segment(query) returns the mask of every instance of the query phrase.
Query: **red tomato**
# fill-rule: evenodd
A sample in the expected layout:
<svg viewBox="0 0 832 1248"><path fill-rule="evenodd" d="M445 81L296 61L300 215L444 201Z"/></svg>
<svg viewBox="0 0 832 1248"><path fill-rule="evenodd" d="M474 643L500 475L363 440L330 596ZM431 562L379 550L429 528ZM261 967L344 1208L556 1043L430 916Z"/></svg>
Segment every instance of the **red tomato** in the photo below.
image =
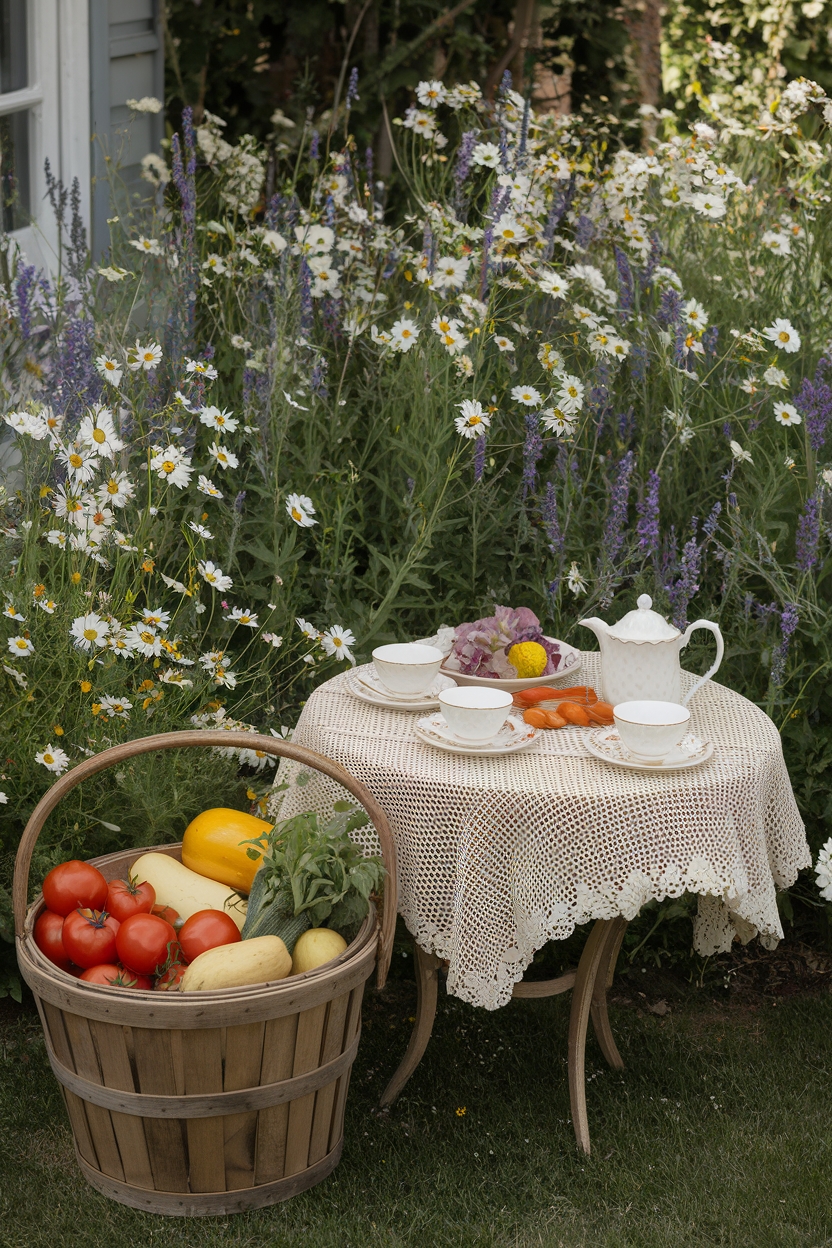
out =
<svg viewBox="0 0 832 1248"><path fill-rule="evenodd" d="M179 930L178 937L185 960L190 962L203 952L222 945L239 942L241 938L241 933L233 919L223 911L212 909L197 912L188 918Z"/></svg>
<svg viewBox="0 0 832 1248"><path fill-rule="evenodd" d="M44 910L37 919L34 929L34 935L35 943L48 959L61 969L68 970L70 966L70 960L64 948L62 938L63 917L49 910Z"/></svg>
<svg viewBox="0 0 832 1248"><path fill-rule="evenodd" d="M180 986L181 980L187 968L187 964L180 962L173 962L157 977L154 989L163 991L178 990Z"/></svg>
<svg viewBox="0 0 832 1248"><path fill-rule="evenodd" d="M151 913L162 918L176 928L178 924L180 927L183 922L178 912L170 906L160 904L156 904L151 908Z"/></svg>
<svg viewBox="0 0 832 1248"><path fill-rule="evenodd" d="M176 934L172 926L159 916L148 914L136 914L127 919L119 928L116 941L118 956L125 966L142 975L152 975L158 966L163 965L168 959L171 946L176 942Z"/></svg>
<svg viewBox="0 0 832 1248"><path fill-rule="evenodd" d="M120 926L117 920L103 911L85 908L75 910L64 919L62 930L62 939L66 953L74 964L84 968L90 968L102 963L115 961L116 951L116 936Z"/></svg>
<svg viewBox="0 0 832 1248"><path fill-rule="evenodd" d="M135 878L128 876L127 880L114 880L109 882L106 909L121 923L136 913L150 913L155 903L156 894L153 886L147 882L139 883Z"/></svg>
<svg viewBox="0 0 832 1248"><path fill-rule="evenodd" d="M90 983L136 989L148 990L153 988L152 980L146 976L138 976L123 966L112 963L103 963L87 969L83 971L79 978L84 981Z"/></svg>
<svg viewBox="0 0 832 1248"><path fill-rule="evenodd" d="M108 887L106 879L95 867L79 860L70 860L52 869L44 879L42 891L48 909L62 916L66 916L72 911L79 908L102 910L106 904Z"/></svg>

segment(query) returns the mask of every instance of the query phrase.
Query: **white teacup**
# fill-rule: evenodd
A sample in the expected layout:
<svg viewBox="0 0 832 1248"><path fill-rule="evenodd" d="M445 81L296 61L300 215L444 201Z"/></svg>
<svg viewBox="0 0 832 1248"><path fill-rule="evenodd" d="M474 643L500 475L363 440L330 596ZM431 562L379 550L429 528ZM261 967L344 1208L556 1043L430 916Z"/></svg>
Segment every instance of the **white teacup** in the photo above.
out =
<svg viewBox="0 0 832 1248"><path fill-rule="evenodd" d="M483 742L492 739L503 726L513 701L512 695L504 691L487 687L464 686L447 689L440 692L439 700L444 718L453 735L462 741L472 742Z"/></svg>
<svg viewBox="0 0 832 1248"><path fill-rule="evenodd" d="M630 753L644 760L659 762L679 745L689 728L690 712L687 707L669 702L644 700L621 703L613 708L614 719L621 741Z"/></svg>
<svg viewBox="0 0 832 1248"><path fill-rule="evenodd" d="M417 643L394 643L377 647L372 653L373 663L380 680L390 692L400 695L415 695L425 692L430 688L439 672L444 656L442 651L435 647Z"/></svg>

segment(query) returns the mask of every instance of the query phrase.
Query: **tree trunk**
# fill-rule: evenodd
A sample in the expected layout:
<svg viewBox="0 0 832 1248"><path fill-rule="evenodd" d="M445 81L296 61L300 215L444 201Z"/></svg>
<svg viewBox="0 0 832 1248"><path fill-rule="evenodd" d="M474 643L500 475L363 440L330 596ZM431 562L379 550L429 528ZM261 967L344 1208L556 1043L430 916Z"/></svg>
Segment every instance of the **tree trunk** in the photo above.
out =
<svg viewBox="0 0 832 1248"><path fill-rule="evenodd" d="M661 0L624 0L622 18L630 38L632 55L635 66L639 99L640 103L658 109L662 92L661 37L662 32L661 21L665 8ZM651 136L655 132L655 119L647 117L645 121L645 132Z"/></svg>

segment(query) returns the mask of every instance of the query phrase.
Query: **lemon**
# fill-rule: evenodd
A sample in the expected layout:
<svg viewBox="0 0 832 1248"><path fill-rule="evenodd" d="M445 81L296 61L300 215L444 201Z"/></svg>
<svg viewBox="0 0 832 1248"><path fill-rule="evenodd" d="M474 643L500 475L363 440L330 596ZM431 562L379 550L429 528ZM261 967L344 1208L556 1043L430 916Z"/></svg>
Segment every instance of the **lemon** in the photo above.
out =
<svg viewBox="0 0 832 1248"><path fill-rule="evenodd" d="M546 650L538 642L528 641L513 645L508 652L508 660L516 669L519 678L534 678L543 674L548 662L548 656Z"/></svg>

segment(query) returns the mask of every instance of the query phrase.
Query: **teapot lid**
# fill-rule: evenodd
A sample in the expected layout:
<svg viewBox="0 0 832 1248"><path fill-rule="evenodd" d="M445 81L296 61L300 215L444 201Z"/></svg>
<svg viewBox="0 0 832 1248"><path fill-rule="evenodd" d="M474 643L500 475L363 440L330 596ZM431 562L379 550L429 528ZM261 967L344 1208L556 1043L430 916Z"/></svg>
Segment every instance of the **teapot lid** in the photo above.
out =
<svg viewBox="0 0 832 1248"><path fill-rule="evenodd" d="M637 609L629 612L608 630L608 635L619 640L641 643L646 642L660 642L673 640L681 636L680 631L663 618L658 612L652 610L652 598L644 593L637 599Z"/></svg>

